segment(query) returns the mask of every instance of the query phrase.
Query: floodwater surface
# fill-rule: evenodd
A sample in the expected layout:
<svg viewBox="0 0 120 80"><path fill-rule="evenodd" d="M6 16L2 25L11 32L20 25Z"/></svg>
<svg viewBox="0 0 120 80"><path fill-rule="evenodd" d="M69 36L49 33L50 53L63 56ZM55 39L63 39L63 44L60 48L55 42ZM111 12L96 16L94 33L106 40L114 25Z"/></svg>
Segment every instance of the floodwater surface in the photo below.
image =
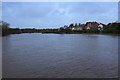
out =
<svg viewBox="0 0 120 80"><path fill-rule="evenodd" d="M3 78L114 78L118 77L118 36L104 35L96 35L76 34L46 34L33 33L29 34L16 34L3 37L3 63L3 73L2 71Z"/></svg>

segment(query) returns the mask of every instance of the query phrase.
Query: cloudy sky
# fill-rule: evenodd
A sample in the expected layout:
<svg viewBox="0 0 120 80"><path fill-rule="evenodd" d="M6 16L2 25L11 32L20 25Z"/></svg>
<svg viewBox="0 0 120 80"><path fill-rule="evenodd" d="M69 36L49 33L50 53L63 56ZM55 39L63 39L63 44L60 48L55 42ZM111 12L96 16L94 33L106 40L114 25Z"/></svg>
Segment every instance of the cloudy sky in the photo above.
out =
<svg viewBox="0 0 120 80"><path fill-rule="evenodd" d="M116 2L3 2L2 5L2 20L9 23L11 28L56 28L61 27L65 25L68 25L72 23L85 23L89 21L94 21L101 22L105 24L110 23L108 22L113 22L117 21L118 17L118 3Z"/></svg>

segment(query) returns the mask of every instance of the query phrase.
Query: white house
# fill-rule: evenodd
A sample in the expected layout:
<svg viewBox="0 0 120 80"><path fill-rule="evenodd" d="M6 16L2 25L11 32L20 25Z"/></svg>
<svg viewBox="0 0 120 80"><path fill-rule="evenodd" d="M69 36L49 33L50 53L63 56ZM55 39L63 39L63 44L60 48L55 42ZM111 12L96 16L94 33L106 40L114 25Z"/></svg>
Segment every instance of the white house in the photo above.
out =
<svg viewBox="0 0 120 80"><path fill-rule="evenodd" d="M103 25L101 24L98 25L99 28L103 28Z"/></svg>
<svg viewBox="0 0 120 80"><path fill-rule="evenodd" d="M72 29L73 30L75 30L74 26Z"/></svg>
<svg viewBox="0 0 120 80"><path fill-rule="evenodd" d="M90 30L90 29L89 25L86 29L89 30Z"/></svg>
<svg viewBox="0 0 120 80"><path fill-rule="evenodd" d="M103 25L101 24L98 25L98 30L99 30L103 29Z"/></svg>

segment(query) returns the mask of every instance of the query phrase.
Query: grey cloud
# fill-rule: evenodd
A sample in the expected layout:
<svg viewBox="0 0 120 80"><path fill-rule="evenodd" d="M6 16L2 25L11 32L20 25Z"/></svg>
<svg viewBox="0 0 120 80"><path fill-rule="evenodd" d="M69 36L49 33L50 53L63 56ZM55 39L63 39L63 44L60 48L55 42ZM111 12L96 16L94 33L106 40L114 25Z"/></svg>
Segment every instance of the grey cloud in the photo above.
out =
<svg viewBox="0 0 120 80"><path fill-rule="evenodd" d="M3 3L3 20L4 20L11 24L11 27L15 26L16 27L22 27L20 28L28 27L45 28L55 28L60 27L65 25L69 25L71 23L84 23L88 21L97 21L101 22L106 23L113 21L115 21L117 18L117 3L112 3L106 2L102 3L88 2L89 3L81 2L37 2L39 3L29 2L11 3L7 2L9 3Z"/></svg>

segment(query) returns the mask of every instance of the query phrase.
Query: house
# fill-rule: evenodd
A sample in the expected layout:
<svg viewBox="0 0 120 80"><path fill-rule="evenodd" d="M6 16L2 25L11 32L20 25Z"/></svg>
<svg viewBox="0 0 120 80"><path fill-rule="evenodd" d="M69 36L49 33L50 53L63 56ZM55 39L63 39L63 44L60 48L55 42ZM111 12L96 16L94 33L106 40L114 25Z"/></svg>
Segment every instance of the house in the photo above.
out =
<svg viewBox="0 0 120 80"><path fill-rule="evenodd" d="M78 30L83 30L84 26L86 25L84 24L79 24L78 26Z"/></svg>
<svg viewBox="0 0 120 80"><path fill-rule="evenodd" d="M102 23L92 22L88 22L85 24L80 24L80 22L77 26L77 22L74 26L74 24L69 25L71 26L66 26L66 24L63 28L62 26L61 29L72 30L80 31L85 30L90 30L94 31L101 30L99 31L105 30L103 28L103 24Z"/></svg>
<svg viewBox="0 0 120 80"><path fill-rule="evenodd" d="M83 27L81 26L75 26L77 27L72 27L71 30L83 30Z"/></svg>
<svg viewBox="0 0 120 80"><path fill-rule="evenodd" d="M103 25L101 24L98 25L98 30L101 31L105 30L103 29Z"/></svg>
<svg viewBox="0 0 120 80"><path fill-rule="evenodd" d="M103 28L103 26L104 25L100 24L99 23L98 28Z"/></svg>
<svg viewBox="0 0 120 80"><path fill-rule="evenodd" d="M81 26L77 28L79 29L77 30L83 30L83 27Z"/></svg>
<svg viewBox="0 0 120 80"><path fill-rule="evenodd" d="M71 30L76 30L76 28L74 27L72 27Z"/></svg>
<svg viewBox="0 0 120 80"><path fill-rule="evenodd" d="M85 25L84 29L87 30L97 30L99 23L95 22L87 22Z"/></svg>
<svg viewBox="0 0 120 80"><path fill-rule="evenodd" d="M90 30L90 27L88 26L85 28L88 30Z"/></svg>
<svg viewBox="0 0 120 80"><path fill-rule="evenodd" d="M70 28L72 29L70 30L83 30L84 24L79 25L81 24L78 25Z"/></svg>
<svg viewBox="0 0 120 80"><path fill-rule="evenodd" d="M105 30L103 28L103 24L95 22L87 22L85 25L84 29L87 30L101 30L99 31Z"/></svg>

